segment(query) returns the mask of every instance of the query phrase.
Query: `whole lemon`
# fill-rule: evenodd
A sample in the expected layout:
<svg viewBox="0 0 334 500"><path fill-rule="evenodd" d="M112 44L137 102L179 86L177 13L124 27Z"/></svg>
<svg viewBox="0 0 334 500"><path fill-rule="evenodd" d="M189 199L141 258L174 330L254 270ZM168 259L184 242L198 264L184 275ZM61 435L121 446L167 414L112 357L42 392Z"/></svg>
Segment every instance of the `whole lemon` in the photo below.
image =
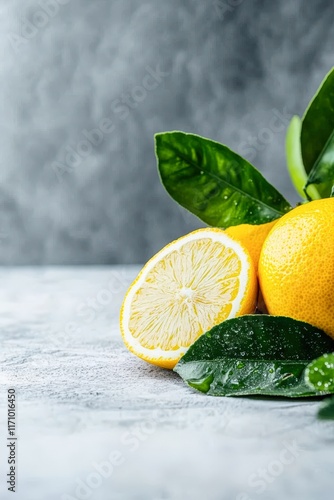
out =
<svg viewBox="0 0 334 500"><path fill-rule="evenodd" d="M310 202L297 207L280 219L271 230L263 245L259 262L259 275L260 285L269 313L275 315L283 315L307 322L322 329L334 339L334 197Z"/></svg>
<svg viewBox="0 0 334 500"><path fill-rule="evenodd" d="M273 221L268 223L258 225L242 224L235 226L231 226L224 231L230 236L240 242L248 251L254 263L256 271L258 268L258 264L261 250L264 242L269 232L276 223L277 219Z"/></svg>

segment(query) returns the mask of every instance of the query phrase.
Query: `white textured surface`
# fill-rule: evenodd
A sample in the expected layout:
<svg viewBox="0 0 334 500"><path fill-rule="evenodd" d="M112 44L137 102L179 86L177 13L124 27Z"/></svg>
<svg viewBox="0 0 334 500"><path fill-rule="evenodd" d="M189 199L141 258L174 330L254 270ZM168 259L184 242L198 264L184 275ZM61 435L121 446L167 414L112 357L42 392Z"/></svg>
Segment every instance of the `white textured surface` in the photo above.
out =
<svg viewBox="0 0 334 500"><path fill-rule="evenodd" d="M83 268L9 269L0 271L0 335L1 341L0 364L0 499L15 498L19 500L91 499L96 500L179 500L187 499L228 500L277 499L290 498L308 500L333 498L334 424L318 422L315 417L318 403L311 401L295 401L248 398L209 398L185 386L177 375L146 364L128 353L123 346L118 329L118 313L124 291L137 272L139 268L119 268ZM15 496L5 490L6 389L16 386L18 397L18 491ZM122 455L122 461L106 479L96 475L95 465L106 461L113 451ZM75 491L79 480L93 484L94 488ZM287 446L295 446L295 455L283 451ZM267 479L258 479L264 468ZM280 464L282 458L290 463Z"/></svg>

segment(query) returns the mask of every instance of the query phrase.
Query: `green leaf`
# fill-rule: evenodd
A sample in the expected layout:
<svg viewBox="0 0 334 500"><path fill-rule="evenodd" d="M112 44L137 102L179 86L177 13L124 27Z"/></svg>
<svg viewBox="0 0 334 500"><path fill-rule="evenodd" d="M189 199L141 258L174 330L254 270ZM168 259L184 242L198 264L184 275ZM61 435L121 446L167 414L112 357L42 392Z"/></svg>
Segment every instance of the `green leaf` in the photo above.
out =
<svg viewBox="0 0 334 500"><path fill-rule="evenodd" d="M334 397L330 397L332 398L327 399L321 406L318 413L318 417L321 419L326 420L334 420Z"/></svg>
<svg viewBox="0 0 334 500"><path fill-rule="evenodd" d="M280 217L291 209L290 205L276 189L248 162L225 146L211 140L195 135L176 131L156 134L156 153L161 180L168 193L180 204L209 225L223 228L244 223L253 224L267 223Z"/></svg>
<svg viewBox="0 0 334 500"><path fill-rule="evenodd" d="M305 378L306 384L320 394L334 393L334 353L327 353L312 361L307 367L305 371ZM334 397L324 402L320 409L317 416L321 419L334 419Z"/></svg>
<svg viewBox="0 0 334 500"><path fill-rule="evenodd" d="M310 196L309 186L318 185L317 189L322 197L329 197L334 180L334 68L332 68L321 84L316 94L310 103L306 111L302 121L301 136L301 146L303 162L306 171L309 176L305 188L305 192Z"/></svg>
<svg viewBox="0 0 334 500"><path fill-rule="evenodd" d="M311 171L305 186L305 192L309 195L309 189L315 185L318 185L318 191L321 193L322 197L329 197L331 194L332 185L334 180L334 134L329 139L313 168Z"/></svg>
<svg viewBox="0 0 334 500"><path fill-rule="evenodd" d="M305 379L307 384L313 389L320 392L329 393L327 392L334 393L334 353L329 354L325 354L319 358L314 360L308 366L305 372Z"/></svg>
<svg viewBox="0 0 334 500"><path fill-rule="evenodd" d="M298 116L294 116L291 121L287 130L286 139L286 154L287 166L293 185L300 196L305 199L306 195L304 191L304 188L308 178L303 162L301 150L301 132L302 124L301 120ZM313 199L319 199L320 197L315 186L309 186L309 196Z"/></svg>
<svg viewBox="0 0 334 500"><path fill-rule="evenodd" d="M180 360L174 369L185 381L188 385L202 392L216 396L233 396L260 395L294 397L311 396L319 395L319 393L307 385L304 378L304 371L309 362L324 353L333 351L334 341L322 331L306 323L294 320L290 318L264 315L246 315L241 317L227 320L200 337Z"/></svg>

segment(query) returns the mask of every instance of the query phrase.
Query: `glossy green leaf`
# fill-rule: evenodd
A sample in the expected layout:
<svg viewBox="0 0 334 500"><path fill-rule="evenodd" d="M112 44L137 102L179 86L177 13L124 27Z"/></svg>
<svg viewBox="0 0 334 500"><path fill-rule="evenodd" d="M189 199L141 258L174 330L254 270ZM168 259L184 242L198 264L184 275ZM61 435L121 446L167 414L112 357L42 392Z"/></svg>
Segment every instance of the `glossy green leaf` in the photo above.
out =
<svg viewBox="0 0 334 500"><path fill-rule="evenodd" d="M334 67L326 76L313 99L310 103L306 111L302 121L301 136L301 147L303 162L306 171L309 176L305 188L305 190L310 197L309 186L317 185L317 189L322 197L329 197L334 180Z"/></svg>
<svg viewBox="0 0 334 500"><path fill-rule="evenodd" d="M185 381L188 385L202 392L216 396L229 396L262 395L291 397L314 396L320 394L306 384L304 370L310 361L327 352L332 352L334 347L334 341L322 331L306 323L294 320L290 318L264 315L247 315L227 320L200 337L180 360L174 369Z"/></svg>
<svg viewBox="0 0 334 500"><path fill-rule="evenodd" d="M155 135L158 167L162 183L173 199L209 225L223 228L244 223L253 224L267 223L280 217L291 209L290 205L276 189L264 179L261 173L254 168L251 164L225 146L213 141L196 135L179 132L167 132Z"/></svg>
<svg viewBox="0 0 334 500"><path fill-rule="evenodd" d="M291 121L287 130L286 139L286 156L287 166L293 185L300 196L305 199L306 197L304 190L308 177L303 162L301 150L301 130L302 124L301 120L298 116L294 116ZM315 186L309 186L309 196L313 199L319 199L320 197Z"/></svg>
<svg viewBox="0 0 334 500"><path fill-rule="evenodd" d="M326 400L321 406L318 413L318 417L321 419L326 420L334 420L334 397L330 397L332 398L326 399Z"/></svg>
<svg viewBox="0 0 334 500"><path fill-rule="evenodd" d="M319 358L314 360L313 362L309 364L305 372L305 379L308 385L313 389L320 392L327 392L334 393L334 353L329 354L325 354Z"/></svg>
<svg viewBox="0 0 334 500"><path fill-rule="evenodd" d="M329 140L310 173L307 182L305 186L305 192L310 196L310 190L314 185L318 185L318 191L320 191L322 197L329 197L331 194L332 185L334 181L334 135L332 135Z"/></svg>

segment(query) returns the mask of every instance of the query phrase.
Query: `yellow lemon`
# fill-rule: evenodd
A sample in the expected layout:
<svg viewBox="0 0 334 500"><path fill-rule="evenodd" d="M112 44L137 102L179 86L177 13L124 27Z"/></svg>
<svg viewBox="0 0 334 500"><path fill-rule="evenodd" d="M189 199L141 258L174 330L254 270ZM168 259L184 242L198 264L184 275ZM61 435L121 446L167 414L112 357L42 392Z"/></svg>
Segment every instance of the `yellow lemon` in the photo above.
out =
<svg viewBox="0 0 334 500"><path fill-rule="evenodd" d="M242 224L236 226L232 226L226 229L226 233L233 238L237 240L247 249L253 260L256 270L258 269L258 264L261 251L264 242L269 232L273 228L277 221L277 220L271 222L263 224L258 225Z"/></svg>
<svg viewBox="0 0 334 500"><path fill-rule="evenodd" d="M209 228L195 231L169 244L151 259L144 267L127 292L121 310L120 324L123 339L128 349L141 358L149 362L165 368L173 368L180 358L198 337L225 319L253 312L256 306L257 288L257 279L254 264L248 252L237 242L220 229Z"/></svg>
<svg viewBox="0 0 334 500"><path fill-rule="evenodd" d="M282 217L276 224L264 242L259 263L259 276L261 288L269 313L275 315L283 315L307 322L323 330L334 338L334 198L328 198L314 201L301 205Z"/></svg>

